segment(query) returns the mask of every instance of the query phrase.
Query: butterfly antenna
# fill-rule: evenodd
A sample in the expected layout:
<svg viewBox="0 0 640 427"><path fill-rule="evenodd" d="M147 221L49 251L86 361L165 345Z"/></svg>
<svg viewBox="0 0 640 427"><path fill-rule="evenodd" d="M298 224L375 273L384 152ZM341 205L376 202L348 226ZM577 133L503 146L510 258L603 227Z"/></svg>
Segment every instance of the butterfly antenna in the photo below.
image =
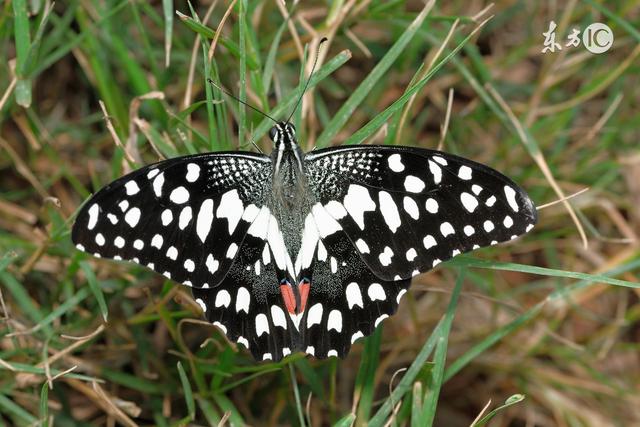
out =
<svg viewBox="0 0 640 427"><path fill-rule="evenodd" d="M211 78L207 78L207 82L230 97L246 106L266 117L270 119L276 124L279 122L272 117L266 113L250 104L240 99L233 94L229 91L216 84Z"/></svg>
<svg viewBox="0 0 640 427"><path fill-rule="evenodd" d="M324 36L320 41L318 45L313 65L309 76L305 84L304 88L297 101L294 108L291 113L286 122L290 122L290 121L301 102L304 95L307 89L317 64L320 49L322 44L329 40Z"/></svg>

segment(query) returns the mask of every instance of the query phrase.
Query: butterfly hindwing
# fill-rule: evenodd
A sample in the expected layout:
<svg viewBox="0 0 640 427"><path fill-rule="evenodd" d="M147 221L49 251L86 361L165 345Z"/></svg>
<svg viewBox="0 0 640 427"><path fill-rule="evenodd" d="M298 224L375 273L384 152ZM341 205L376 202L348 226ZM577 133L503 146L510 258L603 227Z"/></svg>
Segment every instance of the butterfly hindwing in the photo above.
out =
<svg viewBox="0 0 640 427"><path fill-rule="evenodd" d="M166 276L177 282L196 287L214 287L223 279L237 254L249 227L256 218L264 201L264 191L270 188L271 164L269 157L250 153L215 153L176 158L142 168L123 177L106 186L90 199L80 210L72 231L72 240L79 249L101 257L134 261Z"/></svg>
<svg viewBox="0 0 640 427"><path fill-rule="evenodd" d="M306 161L310 185L318 199L333 218L337 220L368 267L381 279L390 280L408 279L460 253L512 239L528 231L536 223L536 211L526 193L505 176L486 166L446 153L415 148L380 146L357 146L320 150L307 156Z"/></svg>
<svg viewBox="0 0 640 427"><path fill-rule="evenodd" d="M303 343L300 350L319 358L334 356L345 357L349 351L351 344L360 338L370 335L381 321L395 312L402 296L410 284L410 280L390 281L381 280L365 264L344 232L336 222L332 222L323 208L316 205L312 214L316 222L319 238L316 250L314 254L310 291L306 308L301 324L300 332Z"/></svg>
<svg viewBox="0 0 640 427"><path fill-rule="evenodd" d="M249 349L256 360L270 360L277 361L291 352L294 347L292 343L292 325L284 307L276 282L275 260L267 242L256 226L249 231L229 272L218 287L212 289L192 288L194 297L201 306L207 319L222 330L230 340L242 344Z"/></svg>

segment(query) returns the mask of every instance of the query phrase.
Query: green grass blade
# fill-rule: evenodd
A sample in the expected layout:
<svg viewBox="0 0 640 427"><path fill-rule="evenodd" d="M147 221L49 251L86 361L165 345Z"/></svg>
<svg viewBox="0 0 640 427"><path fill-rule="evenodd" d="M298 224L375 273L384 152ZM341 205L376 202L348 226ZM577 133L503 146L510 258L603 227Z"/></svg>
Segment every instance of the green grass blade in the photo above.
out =
<svg viewBox="0 0 640 427"><path fill-rule="evenodd" d="M310 89L314 87L325 78L336 70L351 58L351 51L345 50L338 54L311 75L308 87ZM286 99L281 102L272 110L268 113L273 117L277 119L281 117L289 111L297 101L296 93L291 93ZM265 117L253 132L253 136L256 140L260 138L273 126L273 122L269 119Z"/></svg>
<svg viewBox="0 0 640 427"><path fill-rule="evenodd" d="M90 289L97 301L103 318L106 323L108 316L108 310L104 295L95 275L90 265L85 261L81 261L79 264L85 275L87 279Z"/></svg>
<svg viewBox="0 0 640 427"><path fill-rule="evenodd" d="M384 56L344 103L318 138L316 146L320 148L327 146L333 139L353 114L356 109L369 94L374 85L382 78L389 68L402 53L407 44L411 41L436 1L430 0L427 4Z"/></svg>
<svg viewBox="0 0 640 427"><path fill-rule="evenodd" d="M184 397L188 412L189 418L194 421L195 417L195 403L191 386L185 371L180 361L177 362L177 367L181 384L182 386Z"/></svg>
<svg viewBox="0 0 640 427"><path fill-rule="evenodd" d="M4 394L0 394L0 412L5 414L16 421L14 425L35 425L38 421L36 418Z"/></svg>
<svg viewBox="0 0 640 427"><path fill-rule="evenodd" d="M466 270L462 268L459 272L445 317L443 327L439 329L436 348L434 358L435 366L432 372L431 379L423 407L422 413L424 417L422 421L424 426L432 426L435 418L436 409L441 388L444 381L444 377L446 358L448 343L448 339L456 309L459 295L463 285Z"/></svg>
<svg viewBox="0 0 640 427"><path fill-rule="evenodd" d="M408 102L412 95L421 90L428 81L447 63L454 57L457 53L473 36L481 27L477 27L475 30L465 37L462 41L425 75L426 76L410 88L399 98L383 111L375 116L372 120L356 132L343 143L345 145L359 144L363 142L385 123L391 115L398 111Z"/></svg>
<svg viewBox="0 0 640 427"><path fill-rule="evenodd" d="M12 0L14 15L14 31L16 55L16 65L17 81L15 91L16 102L21 106L27 108L31 105L31 81L23 74L24 70L24 64L26 63L31 44L31 40L28 15L27 0Z"/></svg>
<svg viewBox="0 0 640 427"><path fill-rule="evenodd" d="M383 326L377 328L364 342L364 347L359 369L356 378L354 390L354 401L358 400L358 407L356 411L357 425L364 425L364 421L369 418L373 404L375 392L375 374L379 364L381 339L382 335Z"/></svg>
<svg viewBox="0 0 640 427"><path fill-rule="evenodd" d="M479 427L483 426L495 416L499 412L511 406L523 401L525 398L525 396L521 394L516 394L509 397L502 405L496 408L476 422L474 422L470 427Z"/></svg>
<svg viewBox="0 0 640 427"><path fill-rule="evenodd" d="M275 35L270 47L264 66L262 80L264 84L264 89L267 95L270 89L278 50L280 45L280 41L283 33L287 26L286 20L282 22Z"/></svg>
<svg viewBox="0 0 640 427"><path fill-rule="evenodd" d="M165 67L169 68L170 62L171 48L172 44L173 28L173 21L174 9L173 0L162 0L163 8L165 30L164 34L165 40L164 47L165 45Z"/></svg>
<svg viewBox="0 0 640 427"><path fill-rule="evenodd" d="M42 426L49 426L48 418L49 420L48 400L49 384L45 381L42 385L41 389L40 398L40 408L39 406L40 424Z"/></svg>
<svg viewBox="0 0 640 427"><path fill-rule="evenodd" d="M247 57L246 42L246 35L247 29L245 17L247 5L246 0L240 0L238 17L239 21L239 39L240 61L240 68L239 72L240 86L238 108L239 112L238 129L238 137L241 142L245 139L246 127L246 109L245 105L247 97L246 86L247 81L246 76Z"/></svg>

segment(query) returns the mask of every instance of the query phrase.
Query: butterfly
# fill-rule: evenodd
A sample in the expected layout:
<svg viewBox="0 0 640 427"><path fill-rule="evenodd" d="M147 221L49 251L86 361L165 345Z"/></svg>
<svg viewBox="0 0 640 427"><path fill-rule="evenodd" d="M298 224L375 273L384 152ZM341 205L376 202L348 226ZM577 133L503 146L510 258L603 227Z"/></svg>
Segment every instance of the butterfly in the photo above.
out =
<svg viewBox="0 0 640 427"><path fill-rule="evenodd" d="M268 135L275 145L270 155L248 152L219 152L173 158L138 169L102 188L79 210L71 235L76 248L99 257L135 262L190 288L208 320L219 327L230 340L247 346L256 360L278 360L299 350L318 358L345 357L356 340L371 334L380 323L395 312L413 277L461 253L513 239L531 230L537 219L537 210L525 191L504 175L484 165L444 152L400 146L368 145L333 147L304 153L297 143L295 127L289 122L277 122Z"/></svg>

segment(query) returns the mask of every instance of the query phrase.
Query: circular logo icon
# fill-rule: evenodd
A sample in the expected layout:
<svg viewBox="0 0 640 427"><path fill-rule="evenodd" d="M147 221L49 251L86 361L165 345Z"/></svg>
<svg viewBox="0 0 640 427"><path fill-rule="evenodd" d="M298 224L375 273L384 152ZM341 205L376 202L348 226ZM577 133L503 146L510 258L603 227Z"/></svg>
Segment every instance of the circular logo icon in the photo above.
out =
<svg viewBox="0 0 640 427"><path fill-rule="evenodd" d="M587 50L595 54L599 54L608 51L612 45L614 40L614 36L610 27L602 23L593 23L586 28L582 34L582 41Z"/></svg>

